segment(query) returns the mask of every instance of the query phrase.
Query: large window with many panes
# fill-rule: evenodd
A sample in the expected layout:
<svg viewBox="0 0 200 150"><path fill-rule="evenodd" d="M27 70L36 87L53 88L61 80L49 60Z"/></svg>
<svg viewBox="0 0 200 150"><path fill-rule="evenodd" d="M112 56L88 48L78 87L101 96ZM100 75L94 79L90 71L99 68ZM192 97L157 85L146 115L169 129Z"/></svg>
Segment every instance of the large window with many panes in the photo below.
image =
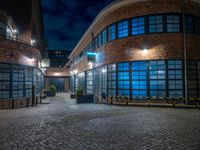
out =
<svg viewBox="0 0 200 150"><path fill-rule="evenodd" d="M113 25L109 26L107 32L108 36L108 40L109 42L116 39L116 27L114 23Z"/></svg>
<svg viewBox="0 0 200 150"><path fill-rule="evenodd" d="M118 70L118 81L117 86L118 84L118 96L128 96L129 98L130 94L130 67L129 62L125 63L119 63L117 68Z"/></svg>
<svg viewBox="0 0 200 150"><path fill-rule="evenodd" d="M108 76L108 95L111 96L116 96L116 82L117 78L116 73L116 64L109 64L108 67L108 72L107 70Z"/></svg>
<svg viewBox="0 0 200 150"><path fill-rule="evenodd" d="M189 33L192 33L194 30L194 26L193 17L191 16L185 16L185 31Z"/></svg>
<svg viewBox="0 0 200 150"><path fill-rule="evenodd" d="M198 83L197 80L198 82L198 77L197 75L198 71L197 69L196 62L192 61L187 61L187 79L188 93L188 97L192 97L193 98L197 96L198 94L198 89L197 91L198 87Z"/></svg>
<svg viewBox="0 0 200 150"><path fill-rule="evenodd" d="M181 97L185 96L183 94L183 68L182 61L180 60L170 60L167 62L168 68L168 89L169 97Z"/></svg>
<svg viewBox="0 0 200 150"><path fill-rule="evenodd" d="M0 64L0 98L9 98L10 96L10 64Z"/></svg>
<svg viewBox="0 0 200 150"><path fill-rule="evenodd" d="M107 30L105 28L102 33L102 44L106 44L107 40Z"/></svg>
<svg viewBox="0 0 200 150"><path fill-rule="evenodd" d="M105 101L107 96L107 66L102 66L95 69L95 74L94 78L95 78L94 83L94 87L95 91L94 89L95 98L99 101Z"/></svg>
<svg viewBox="0 0 200 150"><path fill-rule="evenodd" d="M0 37L4 37L5 39L6 35L6 24L2 22L0 22Z"/></svg>
<svg viewBox="0 0 200 150"><path fill-rule="evenodd" d="M149 64L149 71L150 85L149 90L150 88L150 96L155 97L165 97L166 95L166 88L165 79L166 81L165 74L166 72L165 61L161 61L163 60L159 61L150 61Z"/></svg>
<svg viewBox="0 0 200 150"><path fill-rule="evenodd" d="M86 93L89 94L93 94L93 70L89 70L91 71L87 71L86 74Z"/></svg>
<svg viewBox="0 0 200 150"><path fill-rule="evenodd" d="M145 32L145 18L143 17L136 17L138 18L133 18L132 21L132 35L137 35L146 33Z"/></svg>
<svg viewBox="0 0 200 150"><path fill-rule="evenodd" d="M152 16L149 16L148 20L149 22L149 33L163 32L163 16L161 15L156 15Z"/></svg>
<svg viewBox="0 0 200 150"><path fill-rule="evenodd" d="M138 62L132 62L132 97L146 97L147 95L147 71L148 63L145 61L142 61Z"/></svg>
<svg viewBox="0 0 200 150"><path fill-rule="evenodd" d="M127 37L129 33L129 24L128 20L124 20L126 21L122 21L117 24L118 30L118 35L117 33L118 37L118 38Z"/></svg>
<svg viewBox="0 0 200 150"><path fill-rule="evenodd" d="M22 97L24 96L23 91L24 93L24 67L22 66L16 65L12 65L12 88L13 88L12 93L12 97Z"/></svg>
<svg viewBox="0 0 200 150"><path fill-rule="evenodd" d="M166 18L167 22L167 32L180 32L180 16L178 15L167 15L167 20Z"/></svg>
<svg viewBox="0 0 200 150"><path fill-rule="evenodd" d="M32 88L33 76L33 68L29 67L25 67L25 90L26 88L25 95L27 96L31 96L32 92Z"/></svg>

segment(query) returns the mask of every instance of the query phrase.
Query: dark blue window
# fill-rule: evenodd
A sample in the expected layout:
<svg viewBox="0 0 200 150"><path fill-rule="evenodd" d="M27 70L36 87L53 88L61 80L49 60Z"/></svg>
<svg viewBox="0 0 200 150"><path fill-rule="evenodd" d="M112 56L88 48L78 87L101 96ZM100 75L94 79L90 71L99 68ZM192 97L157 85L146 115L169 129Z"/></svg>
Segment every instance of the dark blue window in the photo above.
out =
<svg viewBox="0 0 200 150"><path fill-rule="evenodd" d="M124 20L126 21L119 22L118 25L118 38L127 37L129 33L129 29L128 20Z"/></svg>
<svg viewBox="0 0 200 150"><path fill-rule="evenodd" d="M145 32L145 21L144 17L140 17L136 18L133 18L132 21L132 35L144 34Z"/></svg>
<svg viewBox="0 0 200 150"><path fill-rule="evenodd" d="M176 15L167 15L167 32L180 32L180 16Z"/></svg>
<svg viewBox="0 0 200 150"><path fill-rule="evenodd" d="M108 65L108 95L111 96L116 96L116 64L112 64Z"/></svg>
<svg viewBox="0 0 200 150"><path fill-rule="evenodd" d="M116 39L116 27L114 23L113 26L112 24L109 28L108 26L108 41L111 41Z"/></svg>
<svg viewBox="0 0 200 150"><path fill-rule="evenodd" d="M163 32L163 16L161 15L157 15L153 16L149 16L149 32L152 33L159 32Z"/></svg>
<svg viewBox="0 0 200 150"><path fill-rule="evenodd" d="M102 35L102 44L108 43L107 42L107 30L105 30L107 29L103 30Z"/></svg>
<svg viewBox="0 0 200 150"><path fill-rule="evenodd" d="M94 49L97 49L98 47L98 40L97 36L94 40Z"/></svg>
<svg viewBox="0 0 200 150"><path fill-rule="evenodd" d="M99 34L97 37L97 48L101 47L102 43L102 34Z"/></svg>
<svg viewBox="0 0 200 150"><path fill-rule="evenodd" d="M185 31L189 33L193 33L194 29L194 25L192 16L185 16Z"/></svg>
<svg viewBox="0 0 200 150"><path fill-rule="evenodd" d="M183 72L182 61L180 60L169 60L168 63L168 83L169 97L183 97Z"/></svg>
<svg viewBox="0 0 200 150"><path fill-rule="evenodd" d="M199 34L200 32L200 19L198 17L195 21L195 32Z"/></svg>

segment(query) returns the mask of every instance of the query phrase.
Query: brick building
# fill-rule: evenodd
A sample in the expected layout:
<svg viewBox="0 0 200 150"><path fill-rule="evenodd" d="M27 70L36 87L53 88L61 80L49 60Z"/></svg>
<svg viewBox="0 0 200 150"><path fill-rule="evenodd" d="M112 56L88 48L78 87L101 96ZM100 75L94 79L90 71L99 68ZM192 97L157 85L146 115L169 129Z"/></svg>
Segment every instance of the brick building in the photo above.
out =
<svg viewBox="0 0 200 150"><path fill-rule="evenodd" d="M117 0L109 5L100 12L71 53L67 65L70 66L70 79L71 91L75 91L79 88L83 89L84 93L89 94L93 94L96 102L107 102L110 96L116 98L119 96L125 96L129 98L133 101L144 101L148 98L164 103L167 98L180 98L185 103L184 97L200 97L200 76L199 72L200 64L199 60L200 56L199 50L200 44L200 2L197 0L189 0L184 2L183 0Z"/></svg>
<svg viewBox="0 0 200 150"><path fill-rule="evenodd" d="M43 89L43 80L44 76L42 72L39 67L39 63L44 53L45 53L43 47L44 47L43 26L41 15L40 4L40 0L21 0L19 1L8 0L1 2L0 7L0 108L5 108L20 107L32 105L36 104L38 102L38 98Z"/></svg>

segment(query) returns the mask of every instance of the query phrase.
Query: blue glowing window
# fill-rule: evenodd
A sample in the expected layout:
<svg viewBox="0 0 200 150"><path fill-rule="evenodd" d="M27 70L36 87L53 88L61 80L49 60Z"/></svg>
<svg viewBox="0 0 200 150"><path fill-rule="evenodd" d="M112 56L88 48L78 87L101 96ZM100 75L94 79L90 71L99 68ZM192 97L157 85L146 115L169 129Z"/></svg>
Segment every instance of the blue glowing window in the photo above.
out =
<svg viewBox="0 0 200 150"><path fill-rule="evenodd" d="M146 80L142 81L132 81L132 89L146 89L147 88L146 81Z"/></svg>
<svg viewBox="0 0 200 150"><path fill-rule="evenodd" d="M118 72L118 80L129 80L129 72Z"/></svg>
<svg viewBox="0 0 200 150"><path fill-rule="evenodd" d="M133 18L132 21L132 35L144 34L145 32L145 21L144 17L141 17L137 18Z"/></svg>
<svg viewBox="0 0 200 150"><path fill-rule="evenodd" d="M118 25L118 38L127 37L129 33L129 26L128 28L129 24L128 26L128 20L124 20L126 21L119 22Z"/></svg>
<svg viewBox="0 0 200 150"><path fill-rule="evenodd" d="M118 90L118 96L125 96L129 97L130 93L129 90Z"/></svg>
<svg viewBox="0 0 200 150"><path fill-rule="evenodd" d="M118 89L129 89L129 83L131 82L127 81L118 81Z"/></svg>
<svg viewBox="0 0 200 150"><path fill-rule="evenodd" d="M143 97L147 96L146 90L132 90L132 96L135 97Z"/></svg>
<svg viewBox="0 0 200 150"><path fill-rule="evenodd" d="M118 71L128 71L129 69L129 63L119 63L118 66Z"/></svg>
<svg viewBox="0 0 200 150"><path fill-rule="evenodd" d="M143 61L145 62L141 61L143 62L132 62L132 70L146 70L148 65L147 62Z"/></svg>

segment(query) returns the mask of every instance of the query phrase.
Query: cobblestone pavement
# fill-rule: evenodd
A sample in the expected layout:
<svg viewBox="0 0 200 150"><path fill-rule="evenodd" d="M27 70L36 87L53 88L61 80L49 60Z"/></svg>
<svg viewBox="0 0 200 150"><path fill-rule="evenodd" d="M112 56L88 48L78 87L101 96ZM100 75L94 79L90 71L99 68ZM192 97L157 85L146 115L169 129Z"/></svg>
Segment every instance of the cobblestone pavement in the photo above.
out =
<svg viewBox="0 0 200 150"><path fill-rule="evenodd" d="M200 110L194 109L155 108L141 107L135 107L115 106L100 104L76 104L74 100L70 100L68 94L61 93L55 98L50 98L50 104L42 104L35 107L23 108L11 110L0 110L0 150L22 149L49 150L53 149L66 150L74 149L81 150L124 150L128 149L145 150L167 149L190 150L200 150Z"/></svg>

